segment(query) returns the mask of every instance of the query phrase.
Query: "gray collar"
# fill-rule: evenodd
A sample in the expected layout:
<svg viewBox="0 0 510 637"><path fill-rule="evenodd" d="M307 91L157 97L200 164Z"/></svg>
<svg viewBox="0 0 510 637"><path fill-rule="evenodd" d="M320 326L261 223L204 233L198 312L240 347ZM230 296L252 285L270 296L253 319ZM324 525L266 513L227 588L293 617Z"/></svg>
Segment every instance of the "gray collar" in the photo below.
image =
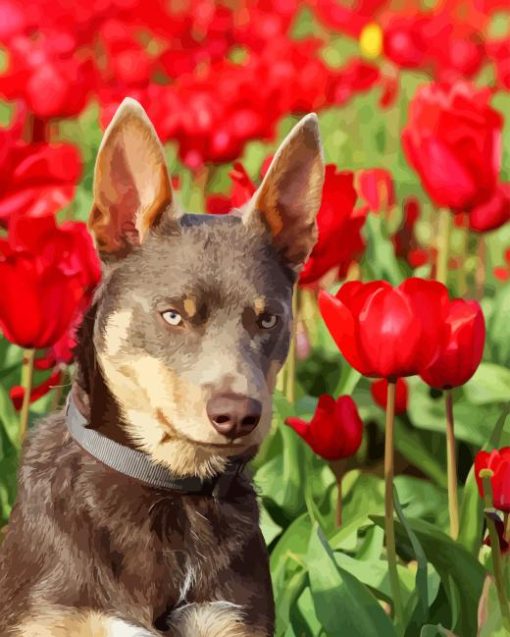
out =
<svg viewBox="0 0 510 637"><path fill-rule="evenodd" d="M108 467L122 474L130 477L152 487L185 494L204 495L216 498L226 498L231 486L237 476L243 472L246 463L240 458L232 458L223 473L208 479L202 479L196 476L184 477L177 477L168 469L153 462L148 455L142 452L120 444L104 436L97 431L88 427L89 423L79 410L70 392L67 400L65 412L67 427L72 437L85 451Z"/></svg>

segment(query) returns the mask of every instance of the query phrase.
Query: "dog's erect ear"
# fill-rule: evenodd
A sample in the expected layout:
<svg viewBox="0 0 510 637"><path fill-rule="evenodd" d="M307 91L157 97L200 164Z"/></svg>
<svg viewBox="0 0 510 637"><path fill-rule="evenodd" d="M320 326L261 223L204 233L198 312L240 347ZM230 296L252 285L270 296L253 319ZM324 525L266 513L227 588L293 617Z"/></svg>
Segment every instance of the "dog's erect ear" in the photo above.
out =
<svg viewBox="0 0 510 637"><path fill-rule="evenodd" d="M244 216L244 223L249 224L263 224L272 234L273 242L287 263L295 270L299 270L308 257L317 239L316 215L320 207L324 177L324 165L317 116L310 113L296 125L280 146L261 185L249 203Z"/></svg>
<svg viewBox="0 0 510 637"><path fill-rule="evenodd" d="M99 253L105 257L122 257L141 242L148 230L161 222L164 215L172 215L173 194L162 147L153 126L141 105L131 98L125 98L105 132L96 160L93 191L94 201L89 220L89 226L95 237Z"/></svg>

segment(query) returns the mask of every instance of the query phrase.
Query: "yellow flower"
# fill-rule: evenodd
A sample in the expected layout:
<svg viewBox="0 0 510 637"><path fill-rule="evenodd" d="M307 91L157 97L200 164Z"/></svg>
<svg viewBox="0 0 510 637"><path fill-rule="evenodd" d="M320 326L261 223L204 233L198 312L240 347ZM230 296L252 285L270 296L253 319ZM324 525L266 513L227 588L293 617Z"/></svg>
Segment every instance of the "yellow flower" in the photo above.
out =
<svg viewBox="0 0 510 637"><path fill-rule="evenodd" d="M360 48L363 56L370 59L375 59L382 53L383 45L383 32L380 26L376 22L372 22L365 25L360 35L359 42Z"/></svg>

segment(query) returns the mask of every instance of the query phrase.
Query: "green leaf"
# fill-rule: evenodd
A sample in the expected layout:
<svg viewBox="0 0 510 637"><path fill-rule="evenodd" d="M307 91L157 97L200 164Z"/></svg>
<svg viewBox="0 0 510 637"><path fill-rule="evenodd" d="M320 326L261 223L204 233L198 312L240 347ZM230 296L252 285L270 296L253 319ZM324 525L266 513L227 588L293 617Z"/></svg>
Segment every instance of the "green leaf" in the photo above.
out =
<svg viewBox="0 0 510 637"><path fill-rule="evenodd" d="M270 515L267 511L264 506L260 506L260 522L259 524L264 537L264 539L267 545L271 544L276 537L282 533L282 527L275 523L272 519Z"/></svg>
<svg viewBox="0 0 510 637"><path fill-rule="evenodd" d="M308 572L304 569L300 569L282 586L278 588L274 591L275 595L275 609L276 613L275 622L275 636L278 637L285 634L291 622L291 611L297 602L297 600L307 585L308 583Z"/></svg>
<svg viewBox="0 0 510 637"><path fill-rule="evenodd" d="M281 440L281 453L277 454L259 468L254 477L256 486L264 495L264 502L275 521L279 524L289 523L305 511L304 486L302 476L295 468L306 466L307 457L313 453L291 428L283 424L283 420L292 413L291 406L282 396L278 396L275 402L279 417L276 434Z"/></svg>
<svg viewBox="0 0 510 637"><path fill-rule="evenodd" d="M399 499L407 518L417 518L424 519L435 524L441 528L447 528L449 520L447 506L447 493L440 487L435 484L425 480L406 475L399 475L394 478L394 483L399 495Z"/></svg>
<svg viewBox="0 0 510 637"><path fill-rule="evenodd" d="M395 424L395 445L398 451L405 457L415 466L421 470L440 486L446 488L447 484L446 472L445 472L442 461L438 460L436 455L427 449L424 443L424 433L407 427L400 419L396 419Z"/></svg>
<svg viewBox="0 0 510 637"><path fill-rule="evenodd" d="M292 563L293 567L292 571L295 572L297 563L304 566L310 536L312 529L312 524L308 514L304 513L293 521L284 532L273 549L270 556L270 564L273 581L279 586L281 582L285 582L288 575L289 567L289 563Z"/></svg>
<svg viewBox="0 0 510 637"><path fill-rule="evenodd" d="M474 404L482 404L502 402L507 402L510 398L510 370L494 363L482 362L472 379L464 386L464 392L470 402Z"/></svg>
<svg viewBox="0 0 510 637"><path fill-rule="evenodd" d="M433 625L429 624L422 627L422 629L420 633L420 637L456 637L456 635L449 630L440 625Z"/></svg>
<svg viewBox="0 0 510 637"><path fill-rule="evenodd" d="M0 459L0 526L8 522L16 496L17 488L17 471L19 458L17 451L14 451Z"/></svg>
<svg viewBox="0 0 510 637"><path fill-rule="evenodd" d="M19 449L20 445L20 440L19 436L20 432L19 427L19 418L15 410L5 387L0 384L0 426L2 426L10 442L15 449Z"/></svg>
<svg viewBox="0 0 510 637"><path fill-rule="evenodd" d="M452 619L452 629L463 636L476 635L477 617L477 606L481 593L486 571L477 560L458 543L452 540L432 525L421 520L409 520L408 524L423 548L427 559L434 567L439 575L449 600ZM407 553L412 552L412 546L404 526L396 520L395 529L398 548ZM376 524L384 528L384 520L382 516L372 518Z"/></svg>
<svg viewBox="0 0 510 637"><path fill-rule="evenodd" d="M485 581L480 601L478 616L479 616L479 631L476 637L508 637L508 632L503 624L499 602L496 588L493 577L488 576Z"/></svg>
<svg viewBox="0 0 510 637"><path fill-rule="evenodd" d="M467 399L462 390L455 390L454 395L455 433L457 440L462 440L480 446L484 444L491 432L493 422L500 410L499 405L495 404L474 404ZM439 432L445 436L445 407L443 394L432 398L430 388L417 378L408 380L410 386L408 412L409 416L415 427L424 430Z"/></svg>
<svg viewBox="0 0 510 637"><path fill-rule="evenodd" d="M341 568L353 576L370 589L376 597L390 603L392 600L391 588L388 575L388 565L386 560L381 559L361 560L357 557L353 557L340 552L335 552L334 555L337 566ZM406 604L410 598L415 584L415 577L413 572L404 566L398 565L398 572L404 604Z"/></svg>
<svg viewBox="0 0 510 637"><path fill-rule="evenodd" d="M306 587L299 597L295 606L291 612L291 616L292 626L298 635L305 635L311 637L318 637L323 634L323 627L316 614L313 596L309 587Z"/></svg>
<svg viewBox="0 0 510 637"><path fill-rule="evenodd" d="M413 531L404 514L399 501L397 490L394 485L393 491L394 503L394 508L411 544L412 549L418 565L415 582L416 582L417 602L415 610L413 613L411 620L413 626L412 630L416 629L424 623L427 617L429 606L428 575L427 568L427 559L424 551L416 535ZM409 630L409 625L406 630Z"/></svg>
<svg viewBox="0 0 510 637"><path fill-rule="evenodd" d="M508 318L510 315L510 286L505 286L500 289L496 295L492 313L488 321L487 330L487 347L491 354L490 359L494 362L506 367L510 366L510 322Z"/></svg>
<svg viewBox="0 0 510 637"><path fill-rule="evenodd" d="M332 392L334 396L347 395L351 395L360 379L361 379L361 374L347 364L344 364L341 369L341 372L339 380L333 392Z"/></svg>
<svg viewBox="0 0 510 637"><path fill-rule="evenodd" d="M336 564L332 551L324 535L318 525L314 525L310 541L307 560L312 594L317 616L329 637L395 637L396 633L390 620L376 600L363 584L359 582L356 578Z"/></svg>
<svg viewBox="0 0 510 637"><path fill-rule="evenodd" d="M394 285L398 285L404 277L404 273L399 264L395 254L394 247L388 236L388 233L385 227L385 221L382 215L368 215L365 226L368 238L367 248L365 256L365 261L367 265L372 271L374 279L385 279Z"/></svg>

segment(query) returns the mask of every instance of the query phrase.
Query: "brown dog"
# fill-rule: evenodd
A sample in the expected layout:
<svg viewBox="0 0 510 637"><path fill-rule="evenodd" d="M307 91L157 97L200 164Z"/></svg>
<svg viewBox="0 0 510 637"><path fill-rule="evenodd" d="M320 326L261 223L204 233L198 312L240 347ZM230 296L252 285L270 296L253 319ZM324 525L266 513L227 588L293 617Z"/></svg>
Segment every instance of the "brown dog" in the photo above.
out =
<svg viewBox="0 0 510 637"><path fill-rule="evenodd" d="M42 637L72 635L131 637L163 634L192 637L272 636L274 610L266 549L259 529L256 496L242 466L253 456L271 425L271 396L276 375L287 354L291 322L291 297L296 275L314 245L324 170L316 116L306 116L284 141L258 191L244 209L222 217L178 214L161 146L141 106L127 98L108 127L95 164L94 205L90 222L104 266L103 281L81 328L76 375L67 409L39 422L25 448L19 478L19 495L0 554L0 634Z"/></svg>

